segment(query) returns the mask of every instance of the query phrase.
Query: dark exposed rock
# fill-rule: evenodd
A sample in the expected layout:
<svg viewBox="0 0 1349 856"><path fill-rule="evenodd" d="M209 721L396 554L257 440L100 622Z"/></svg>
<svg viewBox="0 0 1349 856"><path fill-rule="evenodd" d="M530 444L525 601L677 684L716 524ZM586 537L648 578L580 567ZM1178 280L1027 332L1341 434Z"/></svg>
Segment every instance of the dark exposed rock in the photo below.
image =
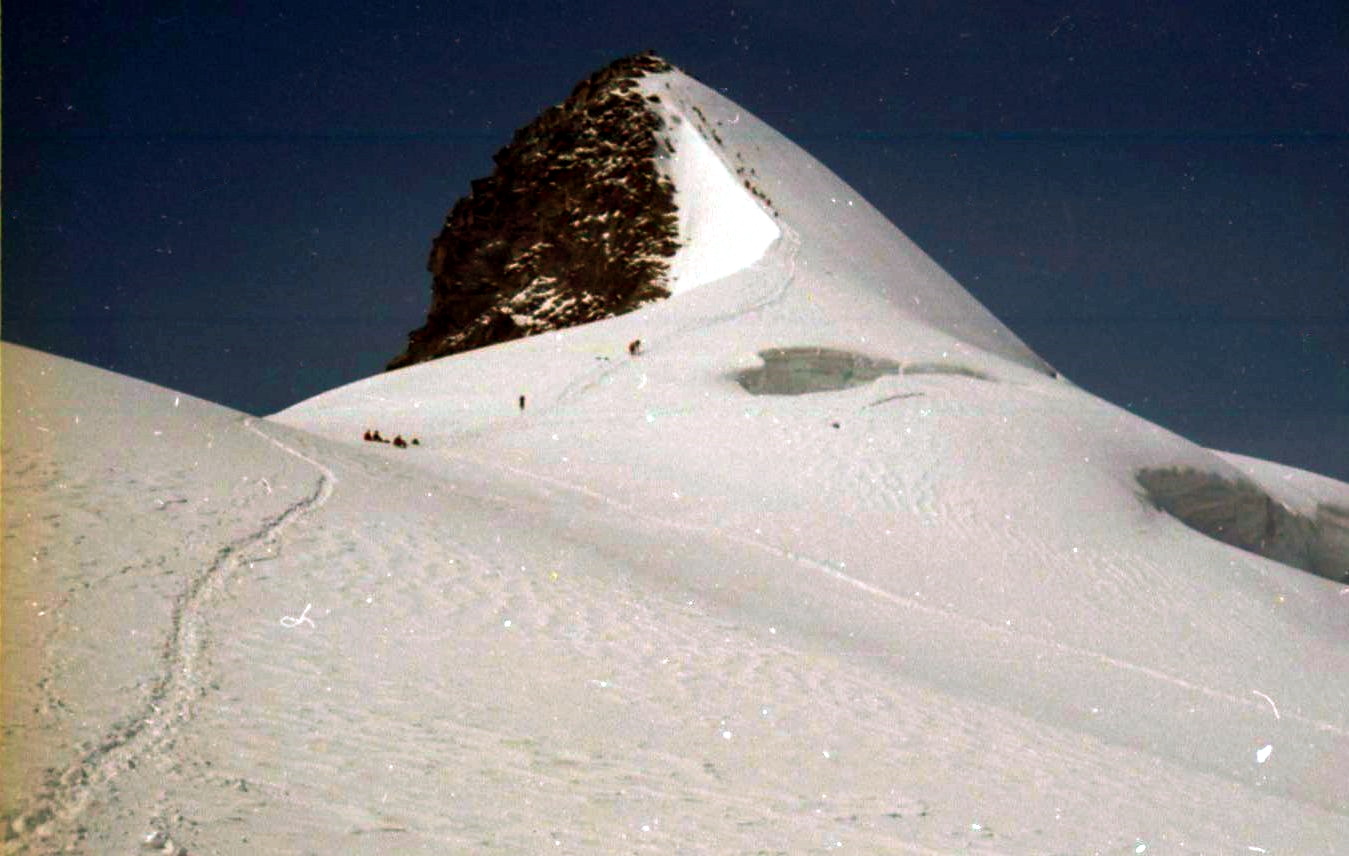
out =
<svg viewBox="0 0 1349 856"><path fill-rule="evenodd" d="M513 141L494 156L494 174L472 182L470 194L456 202L432 248L427 268L433 275L431 304L425 325L410 333L407 349L388 364L390 369L508 340L614 316L670 294L663 284L669 261L678 247L673 184L658 172L655 161L661 120L643 98L634 80L646 74L673 70L668 63L649 52L618 60L580 83L562 104L550 108L515 134Z"/></svg>

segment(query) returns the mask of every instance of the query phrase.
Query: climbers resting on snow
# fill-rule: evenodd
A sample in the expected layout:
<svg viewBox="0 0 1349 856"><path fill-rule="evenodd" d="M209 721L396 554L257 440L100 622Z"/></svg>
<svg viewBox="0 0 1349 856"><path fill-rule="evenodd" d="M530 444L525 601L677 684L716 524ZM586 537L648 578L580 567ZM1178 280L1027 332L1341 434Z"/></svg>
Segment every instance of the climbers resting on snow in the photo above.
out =
<svg viewBox="0 0 1349 856"><path fill-rule="evenodd" d="M419 439L415 437L411 438L410 443L404 440L401 435L396 435L392 441L385 439L380 433L378 429L367 429L363 435L363 440L370 442L374 442L390 444L397 448L406 448L410 445L420 445Z"/></svg>

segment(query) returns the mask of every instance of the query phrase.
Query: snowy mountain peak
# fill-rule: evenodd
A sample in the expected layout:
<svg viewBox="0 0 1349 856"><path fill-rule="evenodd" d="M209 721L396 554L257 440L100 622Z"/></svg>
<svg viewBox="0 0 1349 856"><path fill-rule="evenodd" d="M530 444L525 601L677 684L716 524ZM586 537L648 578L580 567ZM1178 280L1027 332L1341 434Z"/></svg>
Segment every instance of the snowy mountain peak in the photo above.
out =
<svg viewBox="0 0 1349 856"><path fill-rule="evenodd" d="M1052 370L913 243L828 169L742 108L649 52L618 60L579 84L567 99L521 129L496 156L493 175L473 182L470 194L455 204L433 245L428 267L433 276L432 301L425 325L410 334L408 348L390 363L390 369L497 343L616 316L721 280L736 306L756 302L756 284L733 278L757 265L783 298L807 297L806 311L822 334L836 325L837 309L891 329L895 321L915 324L932 333L930 353L970 346L1048 375ZM790 288L796 274L809 270L809 289ZM834 329L833 336L866 340L866 332Z"/></svg>

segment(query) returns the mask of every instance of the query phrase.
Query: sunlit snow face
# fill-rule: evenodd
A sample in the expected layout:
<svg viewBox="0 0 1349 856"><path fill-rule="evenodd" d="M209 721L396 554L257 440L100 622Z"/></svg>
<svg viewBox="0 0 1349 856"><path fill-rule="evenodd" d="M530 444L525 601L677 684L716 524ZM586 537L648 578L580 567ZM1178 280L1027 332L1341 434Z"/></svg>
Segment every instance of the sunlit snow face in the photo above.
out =
<svg viewBox="0 0 1349 856"><path fill-rule="evenodd" d="M668 288L675 295L741 271L761 258L770 245L781 236L781 230L764 208L735 177L707 137L716 133L705 125L704 117L681 115L677 107L667 107L663 102L655 108L664 121L662 153L657 157L657 166L673 181L678 212L680 249L669 263Z"/></svg>

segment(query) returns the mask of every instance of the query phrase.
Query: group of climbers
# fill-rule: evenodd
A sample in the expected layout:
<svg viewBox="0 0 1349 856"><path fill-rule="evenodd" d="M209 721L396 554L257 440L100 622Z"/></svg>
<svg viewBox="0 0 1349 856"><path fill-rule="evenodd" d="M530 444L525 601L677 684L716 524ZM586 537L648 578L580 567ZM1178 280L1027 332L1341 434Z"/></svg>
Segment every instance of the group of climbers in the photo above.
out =
<svg viewBox="0 0 1349 856"><path fill-rule="evenodd" d="M414 437L410 442L404 440L401 435L396 435L392 441L385 439L377 429L365 431L363 437L365 441L370 442L389 443L398 448L406 448L410 445L420 445L419 439Z"/></svg>
<svg viewBox="0 0 1349 856"><path fill-rule="evenodd" d="M415 437L411 439L410 444L398 435L391 441L383 438L377 429L364 431L363 439L368 442L391 443L394 447L405 448L411 445L420 445L419 440ZM642 352L642 343L640 339L635 339L628 344L627 349L630 355L635 357ZM526 403L526 396L522 394L518 396L518 406L521 411L525 411Z"/></svg>

